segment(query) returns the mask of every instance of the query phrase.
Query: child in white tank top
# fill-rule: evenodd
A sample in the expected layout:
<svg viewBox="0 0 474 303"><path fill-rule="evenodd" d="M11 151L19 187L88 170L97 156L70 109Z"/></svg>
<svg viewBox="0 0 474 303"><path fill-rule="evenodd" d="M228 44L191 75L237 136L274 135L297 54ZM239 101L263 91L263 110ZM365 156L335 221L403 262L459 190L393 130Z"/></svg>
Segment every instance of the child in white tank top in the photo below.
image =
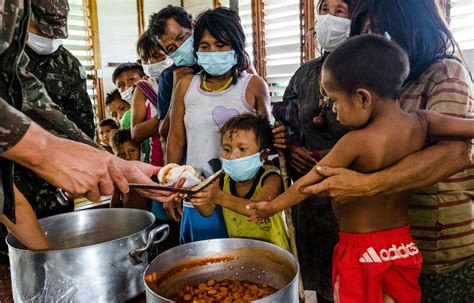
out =
<svg viewBox="0 0 474 303"><path fill-rule="evenodd" d="M198 64L202 70L194 75L186 75L178 83L173 94L172 102L170 128L166 158L167 163L180 163L185 156L185 163L193 166L205 176L212 174L214 170L208 162L214 159L218 159L220 154L220 136L219 131L225 122L234 116L244 113L254 113L269 118L269 95L267 85L260 77L248 74L245 70L250 66L249 58L245 51L245 36L238 15L232 10L225 8L218 8L204 12L198 17L194 31L194 47L198 60ZM209 217L202 217L188 202L184 202L183 217L181 221L181 242L189 242L208 239L227 237L227 232L220 207Z"/></svg>

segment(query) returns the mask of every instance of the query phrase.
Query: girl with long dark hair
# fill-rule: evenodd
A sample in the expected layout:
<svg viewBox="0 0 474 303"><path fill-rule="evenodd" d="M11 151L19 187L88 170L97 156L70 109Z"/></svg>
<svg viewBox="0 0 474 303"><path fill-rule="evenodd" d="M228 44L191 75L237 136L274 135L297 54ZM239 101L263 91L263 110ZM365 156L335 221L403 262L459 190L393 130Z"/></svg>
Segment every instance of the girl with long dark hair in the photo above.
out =
<svg viewBox="0 0 474 303"><path fill-rule="evenodd" d="M168 138L166 157L166 163L180 163L185 157L185 163L191 165L201 172L204 176L208 176L214 172L220 155L220 141L219 130L228 119L239 114L248 112L260 115L264 117L269 117L269 95L267 86L263 79L257 76L249 74L245 71L249 66L249 57L245 50L245 36L237 13L227 8L217 8L203 13L197 18L194 30L194 50L196 51L198 67L195 74L184 76L177 85L172 99L170 132ZM212 216L206 218L202 216L194 209L190 203L185 201L181 226L181 242L188 242L207 239L227 237L227 234L221 209L217 207Z"/></svg>

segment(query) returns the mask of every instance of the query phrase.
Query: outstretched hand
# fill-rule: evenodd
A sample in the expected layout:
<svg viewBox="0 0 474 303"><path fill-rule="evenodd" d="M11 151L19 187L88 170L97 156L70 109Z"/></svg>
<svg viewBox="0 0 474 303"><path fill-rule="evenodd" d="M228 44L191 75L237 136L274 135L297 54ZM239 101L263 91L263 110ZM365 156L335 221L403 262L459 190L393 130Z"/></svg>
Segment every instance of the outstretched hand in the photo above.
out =
<svg viewBox="0 0 474 303"><path fill-rule="evenodd" d="M250 218L253 222L259 224L262 219L270 217L274 215L275 213L273 209L271 207L271 203L269 202L259 202L255 203L251 203L246 206L246 208L252 212Z"/></svg>
<svg viewBox="0 0 474 303"><path fill-rule="evenodd" d="M220 192L221 192L220 188L218 185L218 180L216 180L210 185L205 189L199 192L192 195L190 201L191 199L191 203L195 206L202 206L212 204L214 204L218 202Z"/></svg>
<svg viewBox="0 0 474 303"><path fill-rule="evenodd" d="M184 198L184 195L180 193L179 194L175 193L170 196L166 201L161 200L164 204L164 209L170 219L174 220L176 222L180 222L181 218L183 214L183 209L182 202ZM180 188L183 187L184 183L186 182L186 178L180 178L177 182L172 185L172 187Z"/></svg>
<svg viewBox="0 0 474 303"><path fill-rule="evenodd" d="M300 188L300 193L307 194L323 197L330 197L333 202L342 203L346 203L355 199L375 195L371 192L372 186L370 175L360 173L344 168L335 168L324 166L317 166L316 169L317 173L327 178L316 184L304 186Z"/></svg>

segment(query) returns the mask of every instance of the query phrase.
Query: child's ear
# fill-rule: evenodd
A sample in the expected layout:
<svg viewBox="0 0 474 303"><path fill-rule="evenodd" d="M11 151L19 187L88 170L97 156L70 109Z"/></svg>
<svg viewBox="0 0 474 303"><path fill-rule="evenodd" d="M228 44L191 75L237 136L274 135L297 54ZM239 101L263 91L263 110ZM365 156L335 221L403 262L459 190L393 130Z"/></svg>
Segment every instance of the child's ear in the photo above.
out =
<svg viewBox="0 0 474 303"><path fill-rule="evenodd" d="M370 107L372 103L372 97L370 91L366 90L368 89L359 88L357 90L356 88L355 94L357 101L361 106L362 109L366 109Z"/></svg>

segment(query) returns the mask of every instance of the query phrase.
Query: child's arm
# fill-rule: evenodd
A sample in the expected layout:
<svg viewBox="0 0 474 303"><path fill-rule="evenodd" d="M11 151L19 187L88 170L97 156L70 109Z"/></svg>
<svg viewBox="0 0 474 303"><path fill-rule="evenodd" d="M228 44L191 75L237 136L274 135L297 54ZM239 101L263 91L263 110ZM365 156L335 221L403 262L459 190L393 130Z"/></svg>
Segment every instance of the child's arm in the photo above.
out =
<svg viewBox="0 0 474 303"><path fill-rule="evenodd" d="M300 188L317 183L324 178L320 175L319 175L314 167L304 176L296 182L282 194L272 201L270 202L251 203L247 208L253 212L252 217L254 219L269 217L283 210L291 207L306 199L309 195L300 193ZM363 149L368 147L365 141L364 131L352 131L341 138L331 151L319 162L319 165L325 165L333 167L347 167L356 160Z"/></svg>
<svg viewBox="0 0 474 303"><path fill-rule="evenodd" d="M211 216L214 212L217 200L222 192L219 186L218 179L210 185L205 189L195 194L190 198L191 202L195 208L202 216L207 217Z"/></svg>
<svg viewBox="0 0 474 303"><path fill-rule="evenodd" d="M146 101L146 97L142 90L137 87L134 92L132 102L131 132L132 138L135 142L141 142L146 139L150 137L158 131L159 119L155 116L148 120L146 119L147 115Z"/></svg>
<svg viewBox="0 0 474 303"><path fill-rule="evenodd" d="M232 210L242 215L250 217L254 212L248 209L247 210L247 205L261 201L270 201L279 195L282 184L280 176L276 175L269 175L265 180L259 194L255 200L250 200L234 196L228 193L221 191L217 184L215 183L207 189L193 196L191 201L196 209L204 216L211 216L215 209L215 205L221 205L221 206Z"/></svg>
<svg viewBox="0 0 474 303"><path fill-rule="evenodd" d="M174 90L173 90L171 102L170 125L169 133L167 142L166 163L181 163L185 145L186 143L186 131L184 123L184 115L185 109L184 100L184 96L191 82L192 76L181 79Z"/></svg>
<svg viewBox="0 0 474 303"><path fill-rule="evenodd" d="M472 138L474 138L474 119L460 118L438 113L438 112L423 110L425 111L419 111L417 112L420 118L427 124L427 128L428 134L432 136L445 137Z"/></svg>

